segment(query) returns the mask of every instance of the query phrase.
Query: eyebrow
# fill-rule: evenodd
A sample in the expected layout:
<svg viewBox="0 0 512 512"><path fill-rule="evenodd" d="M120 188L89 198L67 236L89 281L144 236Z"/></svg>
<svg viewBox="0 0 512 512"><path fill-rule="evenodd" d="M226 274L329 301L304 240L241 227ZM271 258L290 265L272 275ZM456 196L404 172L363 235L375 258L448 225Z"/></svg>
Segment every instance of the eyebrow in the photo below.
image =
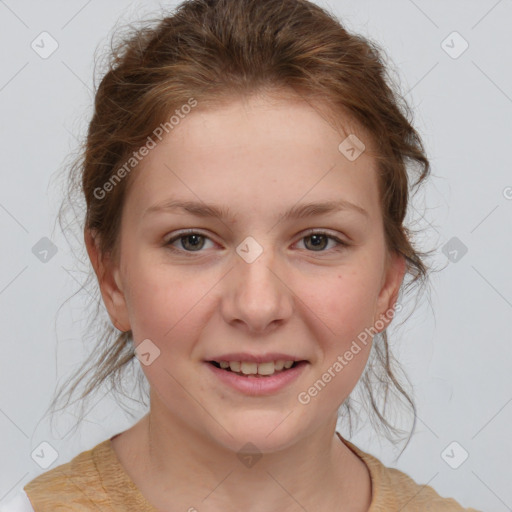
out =
<svg viewBox="0 0 512 512"><path fill-rule="evenodd" d="M222 206L193 201L183 201L172 199L149 207L143 212L142 216L152 213L168 212L176 210L182 210L196 216L206 218L210 217L218 219L225 219L232 222L236 219L236 215L227 208ZM299 219L314 216L318 216L336 212L349 210L360 214L368 218L369 216L368 212L360 206L343 199L318 203L314 202L295 205L283 213L280 217L281 220Z"/></svg>

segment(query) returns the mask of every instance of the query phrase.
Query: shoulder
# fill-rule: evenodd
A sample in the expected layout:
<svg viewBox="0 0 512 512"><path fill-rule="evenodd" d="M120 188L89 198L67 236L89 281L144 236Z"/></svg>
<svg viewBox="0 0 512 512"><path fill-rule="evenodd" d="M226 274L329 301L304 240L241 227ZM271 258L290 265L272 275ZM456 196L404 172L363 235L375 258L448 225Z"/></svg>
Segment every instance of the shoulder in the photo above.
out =
<svg viewBox="0 0 512 512"><path fill-rule="evenodd" d="M97 467L97 457L104 449L109 440L105 440L89 450L81 452L70 461L39 475L23 487L30 501L35 512L52 512L69 510L70 505L86 510L92 507L97 511L97 505L108 505L109 499L101 484L101 479ZM5 512L18 512L14 510Z"/></svg>
<svg viewBox="0 0 512 512"><path fill-rule="evenodd" d="M419 484L405 473L395 468L387 467L378 459L372 455L363 451L348 441L344 440L347 445L361 457L368 467L372 482L372 503L369 512L375 512L397 510L404 512L428 511L443 512L480 512L472 508L465 508L453 498L440 496L431 486Z"/></svg>
<svg viewBox="0 0 512 512"><path fill-rule="evenodd" d="M4 504L0 505L0 512L34 512L32 505L26 493L22 490L13 498L9 501Z"/></svg>
<svg viewBox="0 0 512 512"><path fill-rule="evenodd" d="M413 512L414 511L459 512L479 512L472 508L465 508L452 497L443 497L431 486L424 484L419 484L409 476L403 472L395 468L386 467L379 461L381 468L381 478L380 493L384 500L393 499L401 510Z"/></svg>

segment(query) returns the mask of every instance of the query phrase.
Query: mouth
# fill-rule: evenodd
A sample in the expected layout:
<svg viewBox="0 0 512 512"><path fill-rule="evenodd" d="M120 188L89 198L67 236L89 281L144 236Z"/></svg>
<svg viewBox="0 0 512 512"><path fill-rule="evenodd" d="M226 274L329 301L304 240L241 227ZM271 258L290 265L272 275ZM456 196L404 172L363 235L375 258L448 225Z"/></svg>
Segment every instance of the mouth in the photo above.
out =
<svg viewBox="0 0 512 512"><path fill-rule="evenodd" d="M297 367L306 365L307 361L303 360L299 361L290 361L279 360L262 363L233 361L208 361L206 362L218 369L244 377L253 378L267 378L278 374L285 373Z"/></svg>
<svg viewBox="0 0 512 512"><path fill-rule="evenodd" d="M220 382L222 386L227 387L239 393L254 397L273 396L290 387L306 370L310 362L306 360L268 360L268 356L266 356L267 361L260 362L248 361L205 360L203 364L208 368L216 380L212 385L216 387L216 382ZM246 353L245 357L250 357Z"/></svg>

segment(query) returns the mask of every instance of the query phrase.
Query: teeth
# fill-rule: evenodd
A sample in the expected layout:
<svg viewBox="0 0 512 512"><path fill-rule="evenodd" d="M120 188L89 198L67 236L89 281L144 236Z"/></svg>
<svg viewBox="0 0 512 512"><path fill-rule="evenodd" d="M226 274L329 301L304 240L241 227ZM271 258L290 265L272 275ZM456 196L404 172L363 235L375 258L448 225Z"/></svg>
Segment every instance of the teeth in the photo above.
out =
<svg viewBox="0 0 512 512"><path fill-rule="evenodd" d="M239 362L230 362L229 365L231 370L235 372L240 372L241 367L241 363Z"/></svg>
<svg viewBox="0 0 512 512"><path fill-rule="evenodd" d="M274 362L270 361L271 362L261 363L257 365L257 373L260 375L271 375L275 373L275 367ZM242 366L242 370L245 374L245 372L243 369L243 364Z"/></svg>
<svg viewBox="0 0 512 512"><path fill-rule="evenodd" d="M293 365L294 361L290 360L287 361L281 360L271 361L263 363L232 361L220 361L219 364L221 368L225 369L229 368L234 372L246 375L255 375L270 376L277 372L283 371L283 369L289 369Z"/></svg>
<svg viewBox="0 0 512 512"><path fill-rule="evenodd" d="M284 361L283 360L279 360L274 362L276 372L277 371L279 371L283 369L284 365Z"/></svg>
<svg viewBox="0 0 512 512"><path fill-rule="evenodd" d="M243 374L248 375L257 374L258 372L258 363L248 362L241 362L240 365L240 370Z"/></svg>

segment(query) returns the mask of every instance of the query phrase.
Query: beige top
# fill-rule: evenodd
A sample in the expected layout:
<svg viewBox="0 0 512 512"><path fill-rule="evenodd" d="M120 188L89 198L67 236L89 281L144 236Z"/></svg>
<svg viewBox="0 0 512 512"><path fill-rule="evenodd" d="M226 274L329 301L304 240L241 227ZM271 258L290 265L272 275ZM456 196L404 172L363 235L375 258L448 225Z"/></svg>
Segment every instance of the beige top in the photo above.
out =
<svg viewBox="0 0 512 512"><path fill-rule="evenodd" d="M40 475L25 485L24 489L30 500L35 512L94 511L125 512L158 512L155 508L146 500L124 469L116 455L109 438L87 451L80 453L70 461ZM372 486L372 500L368 512L422 512L426 511L445 512L482 512L472 508L464 508L452 498L443 498L430 486L419 485L403 472L385 466L375 457L362 451L339 434L339 438L357 455L362 459L369 469Z"/></svg>

